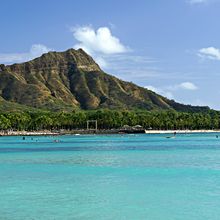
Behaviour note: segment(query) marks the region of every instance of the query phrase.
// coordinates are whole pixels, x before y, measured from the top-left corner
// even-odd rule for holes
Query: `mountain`
[[[91,57],[81,49],[76,50],[70,49],[64,52],[51,52],[44,54],[40,57],[25,63],[9,65],[0,65],[0,100],[1,106],[8,106],[9,109],[26,108],[30,107],[47,109],[51,110],[96,109],[102,108],[115,109],[141,109],[152,110],[173,109],[179,111],[205,111],[209,109],[208,107],[197,107],[188,105],[184,105],[168,99],[149,90],[136,85],[132,83],[123,81],[115,77],[105,73]]]

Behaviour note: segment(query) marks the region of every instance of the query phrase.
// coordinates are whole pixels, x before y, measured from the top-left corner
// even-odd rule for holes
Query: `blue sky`
[[[29,60],[50,50],[63,51],[69,48],[83,48],[92,55],[105,71],[124,80],[133,82],[141,86],[147,87],[167,97],[186,104],[201,105],[208,105],[213,108],[220,109],[220,91],[219,87],[220,79],[220,31],[219,27],[220,15],[220,0],[139,0],[135,1],[131,0],[57,0],[18,0],[0,0],[1,9],[0,18],[0,63],[7,64]]]

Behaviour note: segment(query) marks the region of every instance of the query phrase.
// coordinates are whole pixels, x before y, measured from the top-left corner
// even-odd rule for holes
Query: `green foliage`
[[[5,117],[4,115],[0,115],[0,130],[5,130],[10,128],[11,127],[10,120]]]
[[[124,125],[134,126],[135,125],[140,125],[147,129],[161,129],[165,130],[170,129],[220,129],[220,112],[211,110],[207,112],[192,113],[171,111],[130,111],[124,110],[120,111],[104,109],[100,110],[83,111],[63,112],[51,112],[47,111],[25,112],[20,112],[0,113],[0,130],[14,129],[15,130],[30,130],[53,129],[65,129],[69,130],[74,129],[85,129],[87,120],[98,120],[98,129],[103,129],[120,128]]]

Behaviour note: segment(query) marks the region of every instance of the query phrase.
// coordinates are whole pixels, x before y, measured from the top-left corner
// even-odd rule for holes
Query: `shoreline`
[[[67,131],[69,130],[55,131],[55,132],[47,130],[39,131],[0,131],[0,136],[49,136],[68,135],[82,135],[95,134],[99,135],[104,134],[102,135],[109,134],[120,134],[120,135],[124,134],[128,134],[128,133],[124,133],[117,129],[113,129],[109,130],[96,130],[98,131],[92,130],[75,130]],[[175,134],[173,133],[180,134],[185,134],[204,133],[220,133],[220,130],[204,130],[206,129],[200,130],[190,130],[186,129],[188,130],[145,130],[145,134]],[[138,134],[134,132],[129,132],[130,135],[131,134]]]
[[[174,133],[179,134],[183,134],[188,133],[186,134],[195,133],[220,133],[220,130],[204,130],[206,129],[200,130],[190,130],[186,129],[188,130],[149,130],[145,133],[148,134],[170,134]]]

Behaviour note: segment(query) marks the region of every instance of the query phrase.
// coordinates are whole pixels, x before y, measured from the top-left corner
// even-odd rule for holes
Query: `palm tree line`
[[[193,129],[191,130],[200,129],[220,129],[220,112],[212,110],[205,112],[199,112],[195,113],[187,112],[165,111],[144,111],[136,110],[138,111],[116,110],[108,110],[102,109],[104,110],[79,111],[67,112],[50,112],[46,111],[28,112],[6,112],[0,113],[0,130],[7,130],[11,129],[16,130],[25,130],[29,131],[46,129],[51,130],[58,129],[56,130],[63,129],[69,130],[76,129],[86,129],[86,124],[87,120],[97,120],[99,129],[117,129],[127,125],[131,126],[140,125],[146,129],[154,129],[167,130],[172,129],[176,130]]]

